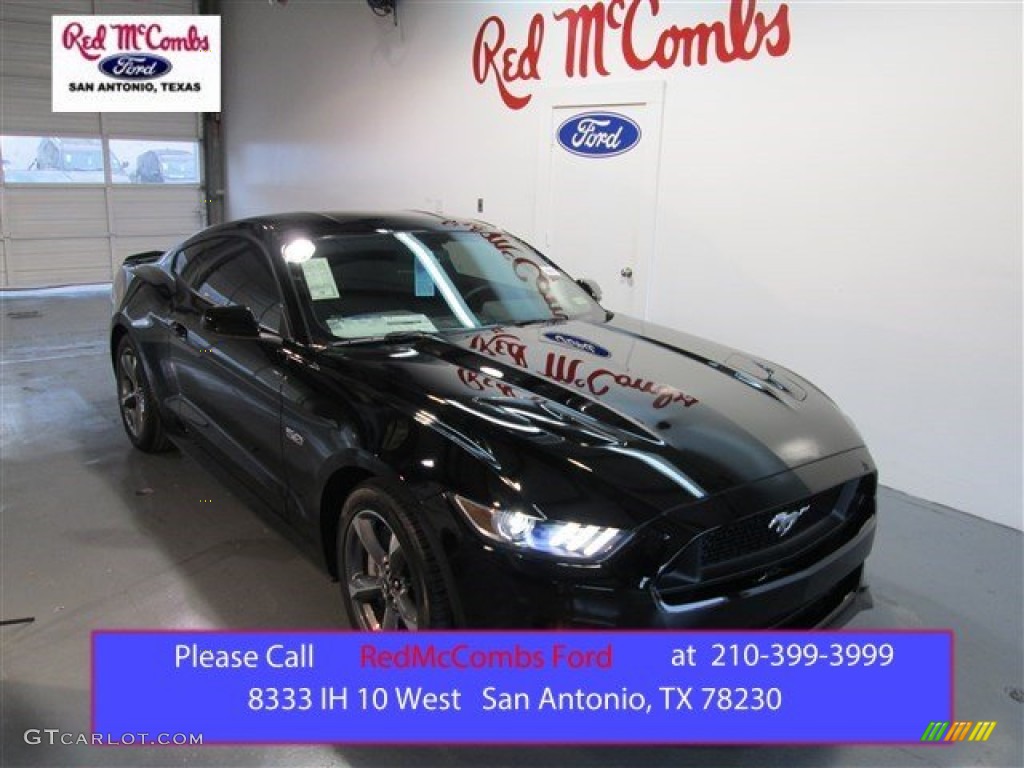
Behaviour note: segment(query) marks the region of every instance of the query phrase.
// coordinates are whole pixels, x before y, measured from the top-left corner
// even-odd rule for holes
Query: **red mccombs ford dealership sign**
[[[612,75],[608,55],[616,48],[627,67],[634,71],[707,65],[713,58],[722,63],[751,60],[763,53],[773,57],[782,57],[790,48],[790,31],[787,4],[779,4],[767,13],[759,9],[757,0],[732,0],[724,18],[707,20],[688,26],[678,26],[661,17],[662,7],[660,0],[609,0],[580,5],[549,13],[557,34],[565,35],[565,57],[562,65],[568,78]],[[472,64],[474,77],[481,86],[491,80],[505,105],[514,111],[527,106],[533,96],[529,81],[542,81],[542,60],[549,20],[545,13],[536,13],[531,19],[524,38],[513,38],[501,16],[491,15],[480,26],[474,43]],[[653,43],[649,31],[652,24],[657,25]]]

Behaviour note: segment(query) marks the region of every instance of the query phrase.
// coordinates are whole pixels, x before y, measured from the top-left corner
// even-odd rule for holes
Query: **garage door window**
[[[124,164],[125,173],[113,178],[114,183],[155,184],[181,184],[198,185],[200,178],[198,142],[191,142],[156,140],[127,140],[111,139],[110,144],[111,150]]]
[[[4,182],[11,184],[23,183],[70,184],[105,184],[106,162],[110,165],[115,181],[119,180],[118,174],[124,175],[123,165],[111,151],[105,160],[102,141],[97,138],[36,136],[2,136],[0,140]]]

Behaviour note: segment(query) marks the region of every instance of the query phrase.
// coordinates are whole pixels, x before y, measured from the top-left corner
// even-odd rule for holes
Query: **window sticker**
[[[434,297],[436,294],[436,287],[433,280],[425,266],[419,259],[414,259],[414,291],[416,297]]]
[[[426,315],[411,313],[406,314],[361,316],[351,317],[332,317],[327,320],[328,328],[334,336],[345,338],[359,338],[378,337],[393,333],[412,332],[434,332],[438,329]]]
[[[332,299],[339,299],[338,289],[329,265],[325,258],[313,258],[300,264],[311,296],[314,301]]]

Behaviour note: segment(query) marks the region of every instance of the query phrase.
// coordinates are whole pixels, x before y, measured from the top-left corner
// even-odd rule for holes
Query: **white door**
[[[588,277],[597,281],[603,292],[602,304],[608,309],[644,318],[647,290],[654,245],[663,84],[639,83],[575,89],[552,95],[544,109],[537,205],[538,244],[545,253],[575,278]]]

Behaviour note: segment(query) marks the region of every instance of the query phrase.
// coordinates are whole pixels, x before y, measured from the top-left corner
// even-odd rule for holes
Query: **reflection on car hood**
[[[385,367],[384,377],[417,412],[417,419],[462,435],[486,435],[513,442],[521,453],[539,452],[564,463],[564,471],[587,470],[598,480],[623,487],[642,482],[648,499],[654,478],[677,503],[690,502],[863,445],[861,438],[832,402],[807,382],[727,347],[619,316],[608,323],[570,321],[424,337],[392,344],[343,347],[332,353],[352,363]]]

